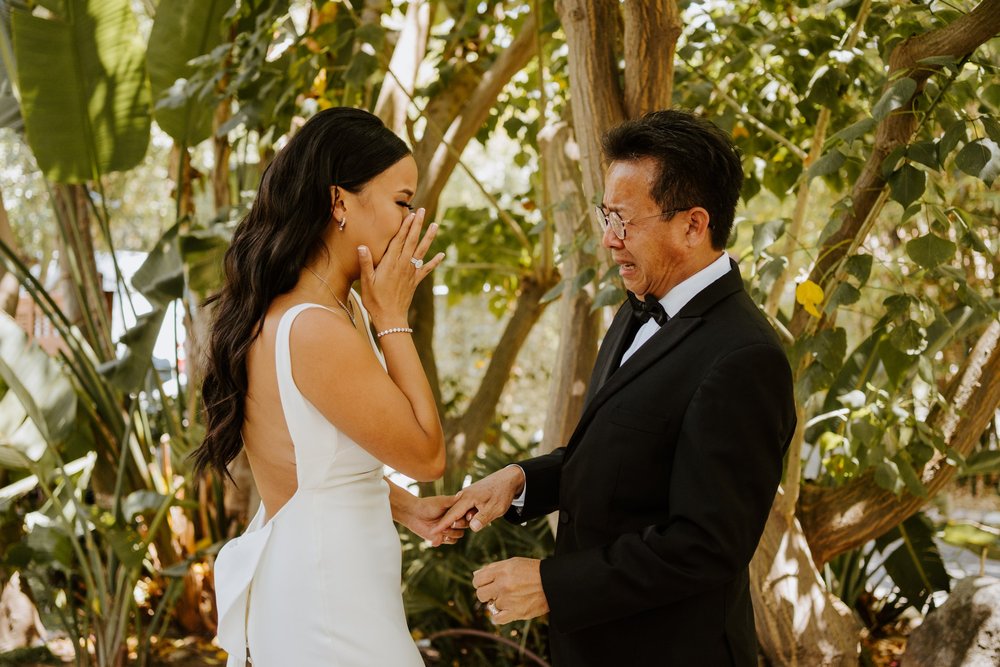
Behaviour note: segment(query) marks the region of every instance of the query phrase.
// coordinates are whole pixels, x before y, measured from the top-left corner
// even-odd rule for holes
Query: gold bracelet
[[[380,332],[377,332],[377,338],[381,339],[384,336],[393,333],[405,333],[412,334],[414,329],[407,327],[396,327],[394,328],[390,328]]]

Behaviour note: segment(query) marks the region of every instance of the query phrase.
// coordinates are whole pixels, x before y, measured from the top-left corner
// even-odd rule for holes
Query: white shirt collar
[[[660,301],[668,315],[672,318],[693,298],[703,290],[729,272],[731,268],[729,255],[723,251],[719,258],[698,272],[681,282],[668,292]]]

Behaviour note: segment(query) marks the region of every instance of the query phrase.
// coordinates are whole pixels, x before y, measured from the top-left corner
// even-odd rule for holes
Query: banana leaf
[[[47,19],[17,8],[11,11],[14,57],[27,140],[42,172],[53,182],[76,183],[94,180],[104,173],[128,169],[138,164],[144,157],[150,136],[150,90],[146,75],[145,52],[129,0],[66,0],[54,5],[55,15]]]
[[[180,145],[192,146],[209,137],[212,129],[212,117],[215,105],[211,99],[203,99],[197,92],[179,84],[190,81],[197,69],[188,62],[210,52],[223,41],[222,26],[223,18],[233,4],[233,0],[176,0],[159,4],[148,43],[147,56],[150,81],[155,102],[154,115],[158,125]]]

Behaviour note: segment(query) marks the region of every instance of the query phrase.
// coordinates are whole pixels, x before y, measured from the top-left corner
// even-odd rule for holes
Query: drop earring
[[[346,224],[346,215],[340,222],[338,229],[343,232]]]

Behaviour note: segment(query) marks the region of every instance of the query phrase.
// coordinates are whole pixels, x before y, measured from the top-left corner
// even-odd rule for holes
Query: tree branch
[[[401,136],[405,135],[408,108],[415,89],[418,70],[426,55],[431,19],[431,3],[427,0],[418,0],[409,4],[404,25],[394,49],[387,68],[394,74],[384,79],[374,111],[392,131]]]
[[[558,0],[556,4],[569,48],[571,106],[583,173],[583,186],[587,202],[595,202],[602,191],[604,173],[601,148],[601,135],[625,119],[625,109],[618,78],[617,56],[614,51],[614,40],[607,37],[619,20],[617,0]]]
[[[680,13],[675,0],[667,0],[659,3],[638,1],[626,2],[622,5],[623,25],[623,47],[625,64],[624,79],[624,107],[628,118],[636,118],[650,111],[671,108],[672,102],[676,43],[682,31]]]
[[[917,81],[917,89],[908,102],[882,120],[877,127],[875,145],[851,193],[852,208],[845,214],[840,228],[825,241],[808,278],[822,287],[827,295],[839,268],[849,255],[849,248],[861,245],[870,227],[865,222],[874,218],[878,211],[877,204],[887,186],[887,180],[882,174],[882,163],[892,150],[907,143],[912,137],[917,127],[916,105],[930,76],[941,70],[943,66],[926,64],[919,61],[932,57],[948,56],[958,59],[964,58],[1000,31],[1000,0],[985,0],[975,9],[942,28],[907,39],[891,53],[889,65],[889,80],[894,81],[902,74]],[[798,338],[815,324],[800,304],[796,304],[789,330]]]
[[[927,499],[905,493],[900,497],[875,485],[873,474],[867,474],[836,489],[805,485],[801,493],[798,514],[818,568],[837,555],[878,537],[916,512],[927,503]],[[945,407],[935,406],[926,422],[941,435],[948,446],[964,456],[970,453],[1000,406],[1000,321],[994,319],[981,335],[946,393]],[[955,475],[956,468],[948,463],[944,455],[938,452],[922,471],[921,478],[930,498],[939,492]]]
[[[527,278],[522,281],[514,311],[506,324],[478,388],[468,407],[460,417],[447,420],[444,425],[445,439],[448,448],[445,486],[446,490],[460,488],[462,479],[466,472],[468,459],[482,440],[496,412],[496,407],[521,348],[546,306],[540,303],[542,296],[553,286],[554,282],[539,282],[532,278]]]

